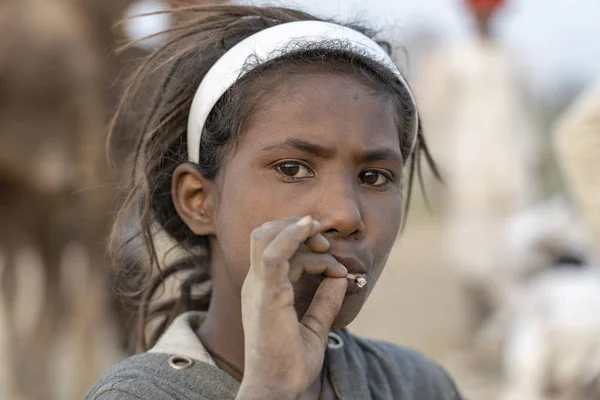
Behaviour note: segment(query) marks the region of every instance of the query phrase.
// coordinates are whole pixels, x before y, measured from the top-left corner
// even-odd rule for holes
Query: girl
[[[460,399],[453,382],[440,367],[412,350],[356,337],[343,329],[355,318],[378,279],[397,236],[401,221],[404,166],[410,165],[410,178],[425,146],[414,100],[408,85],[383,48],[368,37],[369,32],[324,21],[302,12],[281,8],[217,5],[190,7],[180,11],[183,23],[167,32],[171,35],[139,68],[126,92],[115,122],[136,102],[148,99],[148,84],[157,83],[141,125],[130,191],[116,224],[115,234],[122,238],[124,225],[131,226],[131,215],[139,215],[139,230],[153,267],[164,266],[160,273],[121,267],[131,286],[149,277],[141,298],[138,339],[143,350],[150,349],[117,365],[100,379],[87,395],[88,399],[430,399]],[[156,235],[168,238],[190,254],[171,265],[157,256]],[[175,299],[148,305],[167,277],[186,274]],[[366,287],[359,288],[357,276],[367,280]]]

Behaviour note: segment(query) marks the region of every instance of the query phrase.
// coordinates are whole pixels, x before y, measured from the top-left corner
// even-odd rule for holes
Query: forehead
[[[347,149],[362,150],[383,146],[400,151],[397,122],[397,109],[390,95],[376,90],[353,74],[321,73],[293,74],[283,80],[276,86],[260,97],[254,112],[247,122],[246,130],[240,143],[241,146],[259,147],[271,142],[284,140],[289,137],[317,140],[322,144],[333,146],[341,150]]]

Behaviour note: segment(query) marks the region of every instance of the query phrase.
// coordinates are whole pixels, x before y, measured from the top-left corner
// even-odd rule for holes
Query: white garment
[[[424,117],[424,122],[434,157],[438,162],[447,188],[448,245],[450,255],[466,275],[477,275],[479,280],[493,277],[492,265],[497,264],[504,252],[502,231],[507,218],[533,202],[537,196],[539,139],[515,61],[509,52],[488,40],[477,39],[439,54],[431,62],[421,85],[420,102]]]
[[[590,394],[590,397],[581,397],[574,395],[573,390],[578,391],[594,383],[600,376],[600,274],[597,267],[583,269],[558,269],[550,270],[538,276],[528,285],[523,287],[508,313],[509,317],[504,354],[504,361],[507,378],[507,387],[503,400],[540,400],[546,398],[544,392],[550,384],[558,393],[557,398],[565,398],[564,393],[571,393],[572,398],[598,398]]]
[[[197,332],[206,317],[206,313],[198,311],[190,311],[177,316],[152,349],[149,350],[150,353],[161,353],[183,355],[196,360],[216,366],[216,364],[198,337]]]

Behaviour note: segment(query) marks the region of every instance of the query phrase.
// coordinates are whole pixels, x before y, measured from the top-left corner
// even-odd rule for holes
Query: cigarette
[[[359,274],[361,275],[349,274],[345,277],[350,281],[352,281],[356,282],[357,286],[360,288],[364,287],[367,283],[367,281],[365,277],[365,275]]]

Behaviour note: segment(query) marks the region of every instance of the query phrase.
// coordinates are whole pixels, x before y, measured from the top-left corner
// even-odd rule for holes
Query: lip
[[[335,259],[343,265],[345,266],[349,273],[354,274],[367,274],[367,270],[364,264],[358,259],[354,257],[346,257],[338,255],[332,254]]]

